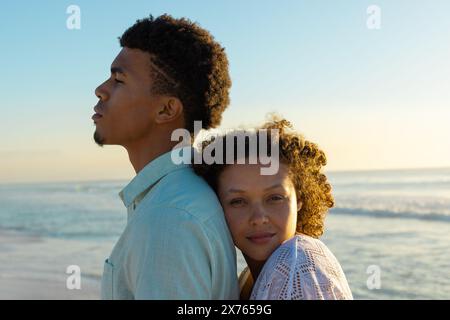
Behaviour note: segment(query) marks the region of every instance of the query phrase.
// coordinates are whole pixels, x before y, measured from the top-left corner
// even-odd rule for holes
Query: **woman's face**
[[[277,175],[261,175],[260,170],[262,166],[258,164],[240,164],[228,165],[220,175],[218,181],[218,189],[219,197],[225,213],[226,220],[236,246],[247,256],[257,261],[266,261],[276,248],[284,242],[294,236],[296,231],[298,204],[294,186],[288,174],[288,167],[281,163]]]

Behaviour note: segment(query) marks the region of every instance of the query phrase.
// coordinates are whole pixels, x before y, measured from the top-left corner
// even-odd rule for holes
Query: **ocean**
[[[450,299],[450,168],[445,169],[335,172],[327,173],[333,188],[336,205],[327,215],[325,233],[321,239],[337,257],[346,275],[355,299]],[[119,192],[129,181],[95,181],[84,182],[9,184],[0,184],[0,234],[4,234],[0,247],[0,297],[8,296],[8,284],[13,279],[38,282],[42,281],[58,283],[65,287],[68,265],[76,265],[80,267],[83,285],[92,287],[98,293],[104,259],[108,256],[126,224],[126,210],[118,196]],[[245,262],[238,251],[238,272],[245,267]],[[53,298],[50,292],[47,297]]]

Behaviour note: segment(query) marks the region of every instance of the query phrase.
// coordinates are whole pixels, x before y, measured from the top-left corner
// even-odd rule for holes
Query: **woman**
[[[324,219],[326,213],[334,204],[330,186],[325,175],[319,171],[326,163],[326,157],[316,144],[304,140],[302,136],[289,129],[293,128],[288,121],[273,119],[255,131],[259,147],[261,138],[273,141],[270,129],[278,131],[279,142],[277,145],[279,157],[279,168],[276,174],[262,176],[261,169],[265,166],[259,160],[254,164],[238,162],[236,144],[234,144],[234,163],[224,165],[228,137],[237,136],[238,130],[202,143],[204,148],[214,143],[216,148],[220,148],[222,160],[212,164],[194,165],[194,170],[208,181],[217,194],[224,210],[226,220],[235,244],[242,252],[248,266],[240,275],[241,299],[352,299],[352,295],[344,274],[336,258],[318,238],[323,234]],[[248,160],[251,150],[249,138],[245,142],[245,160]],[[273,145],[268,145],[268,155],[276,154]],[[265,130],[269,135],[258,135]]]

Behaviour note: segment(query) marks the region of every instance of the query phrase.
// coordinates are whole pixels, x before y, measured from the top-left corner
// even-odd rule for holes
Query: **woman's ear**
[[[297,201],[297,212],[301,210],[303,204],[301,200],[301,199],[298,198]]]
[[[181,117],[183,113],[183,105],[181,101],[177,98],[173,97],[168,97],[162,101],[162,104],[157,113],[155,121],[160,124],[167,123],[175,120]]]

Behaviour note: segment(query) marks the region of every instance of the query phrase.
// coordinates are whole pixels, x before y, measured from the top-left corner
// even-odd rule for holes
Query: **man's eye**
[[[113,79],[116,80],[114,81],[118,83],[122,83],[124,82],[117,79]]]

